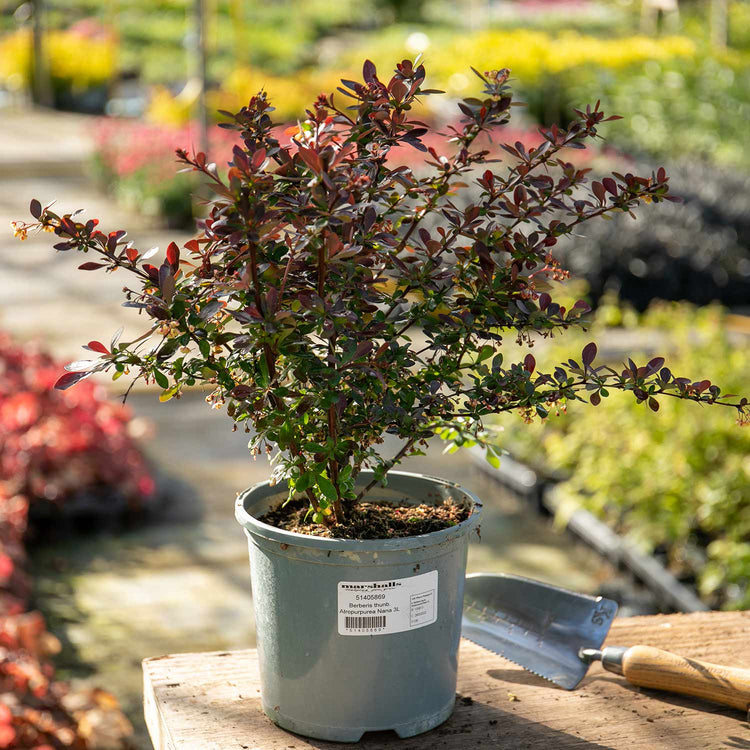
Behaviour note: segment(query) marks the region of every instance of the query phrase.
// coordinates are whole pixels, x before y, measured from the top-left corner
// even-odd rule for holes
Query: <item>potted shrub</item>
[[[528,152],[521,144],[503,146],[510,158],[506,164],[487,166],[486,139],[509,119],[512,103],[505,70],[479,74],[482,93],[459,104],[463,119],[447,136],[453,154],[443,156],[420,142],[430,127],[408,117],[415,98],[436,92],[423,88],[425,68],[404,60],[386,84],[366,61],[362,83],[344,81],[337,95],[320,95],[287,148],[273,136],[270,104],[262,91],[224,125],[241,135],[225,181],[203,153],[176,152],[181,163],[210,180],[215,194],[198,234],[181,248],[172,242],[156,266],[118,231],[101,232],[96,221],[61,215],[32,200],[32,224],[16,223],[18,235],[40,227],[57,234],[59,251],[79,250],[94,257],[79,268],[130,271],[135,284],[125,288],[126,306],[136,308],[150,324],[133,342],[88,343],[96,358],[71,364],[56,386],[64,389],[99,371],[129,372],[162,388],[161,401],[179,397],[186,387],[206,385],[209,401],[249,432],[251,453],[271,452],[272,478],[240,495],[235,512],[249,539],[265,712],[281,726],[319,738],[356,741],[367,730],[393,729],[404,738],[442,723],[453,709],[467,536],[480,520],[478,499],[449,481],[390,471],[405,458],[419,453],[436,434],[458,445],[485,444],[491,463],[499,459],[482,431],[483,416],[509,410],[544,419],[559,402],[587,397],[594,406],[612,389],[625,390],[655,410],[662,396],[730,406],[747,418],[747,399],[731,402],[712,383],[673,376],[660,357],[640,366],[629,360],[621,372],[595,365],[596,345],[548,373],[538,372],[531,352],[520,362],[503,361],[502,344],[508,335],[531,347],[535,338],[583,324],[584,302],[565,309],[551,299],[545,279],[565,277],[550,248],[586,220],[671,198],[663,169],[647,178],[620,174],[586,186],[586,173],[564,160],[565,149],[582,148],[606,118],[597,106],[580,112],[570,127],[543,129],[544,143]],[[418,177],[406,167],[389,167],[389,149],[404,144],[424,152],[430,174]],[[378,452],[386,433],[401,439],[401,448],[390,458]],[[473,182],[477,195],[460,209],[453,197],[466,183]]]

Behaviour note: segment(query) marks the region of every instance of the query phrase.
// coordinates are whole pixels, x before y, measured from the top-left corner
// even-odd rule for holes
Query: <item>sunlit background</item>
[[[594,309],[591,331],[558,339],[536,357],[556,361],[577,355],[592,335],[615,364],[628,352],[668,355],[673,371],[711,379],[729,393],[750,391],[750,2],[743,0],[182,0],[0,0],[0,227],[0,351],[0,733],[0,747],[149,748],[140,710],[140,659],[160,653],[250,647],[255,641],[244,539],[231,514],[235,492],[266,477],[267,464],[250,460],[243,437],[204,405],[202,394],[161,405],[154,390],[137,386],[123,409],[123,382],[89,381],[63,393],[49,390],[67,362],[81,358],[81,344],[108,341],[118,328],[140,333],[138,316],[118,306],[122,279],[78,272],[75,259],[54,252],[50,235],[14,239],[10,221],[27,218],[31,198],[101,219],[105,231],[126,228],[140,249],[187,241],[208,193],[191,175],[175,173],[174,148],[202,149],[224,169],[234,141],[217,110],[237,111],[261,87],[272,97],[280,138],[285,139],[320,92],[334,92],[341,78],[359,79],[364,58],[371,58],[386,79],[398,60],[422,56],[429,86],[445,91],[420,103],[419,118],[442,126],[458,119],[457,100],[477,94],[479,82],[470,71],[510,68],[519,108],[499,139],[536,145],[539,125],[567,124],[578,107],[596,103],[622,119],[606,124],[599,146],[566,156],[597,176],[613,171],[649,174],[664,165],[684,203],[653,206],[635,221],[624,215],[570,240],[560,252],[576,279],[559,293],[588,298]],[[571,514],[585,508],[663,564],[708,608],[750,608],[750,431],[736,427],[731,411],[668,400],[657,415],[630,399],[612,397],[596,408],[575,404],[564,414],[530,426],[513,416],[498,423],[498,446],[528,472],[505,475],[505,486],[480,471],[469,454],[443,459],[440,446],[405,468],[448,476],[469,486],[487,501],[482,543],[471,545],[470,569],[516,572],[584,591],[612,594],[632,614],[670,607],[562,528]],[[557,508],[558,524],[537,512],[541,490],[522,486],[530,468],[544,482],[547,510]],[[419,171],[425,159],[420,152],[401,146],[391,158]],[[426,144],[445,150],[442,138]]]

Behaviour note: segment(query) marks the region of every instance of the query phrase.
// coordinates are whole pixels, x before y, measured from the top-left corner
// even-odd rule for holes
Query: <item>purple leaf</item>
[[[582,353],[582,360],[584,368],[588,367],[594,360],[596,356],[597,352],[597,347],[595,343],[591,342],[584,347]]]
[[[67,372],[60,377],[55,383],[54,388],[58,390],[65,390],[71,387],[80,381],[88,377],[92,374],[90,370],[87,372]]]

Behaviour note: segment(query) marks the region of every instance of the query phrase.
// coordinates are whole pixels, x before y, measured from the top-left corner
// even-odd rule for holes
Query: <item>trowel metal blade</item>
[[[522,577],[500,574],[473,574],[466,577],[462,626],[462,635],[481,646],[568,690],[574,689],[584,677],[589,665],[579,657],[581,648],[601,648],[618,609],[617,603],[608,599],[580,594]]]

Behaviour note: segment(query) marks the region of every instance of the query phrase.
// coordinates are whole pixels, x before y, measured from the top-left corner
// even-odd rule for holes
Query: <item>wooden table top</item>
[[[570,748],[593,750],[705,750],[750,749],[750,726],[741,712],[691,698],[632,687],[623,678],[603,670],[600,664],[594,664],[577,690],[566,691],[465,640],[461,642],[456,711],[442,726],[417,737],[401,740],[392,733],[369,733],[355,746],[364,750],[397,749],[402,750],[497,748],[512,750],[566,750]],[[146,719],[155,750],[301,750],[305,748],[334,750],[343,744],[303,738],[278,728],[261,712],[256,651],[244,651],[170,655],[144,660],[144,699]],[[606,645],[649,645],[671,650],[682,655],[731,666],[750,668],[750,611],[663,615],[615,619]]]

